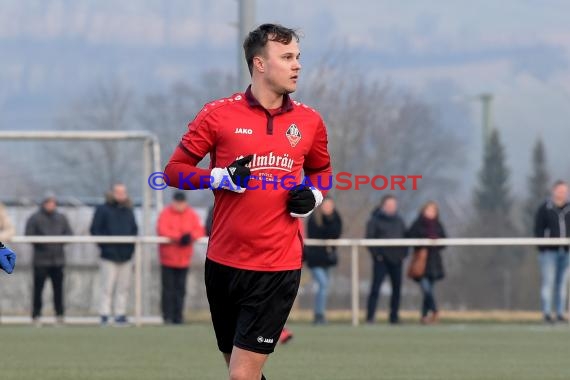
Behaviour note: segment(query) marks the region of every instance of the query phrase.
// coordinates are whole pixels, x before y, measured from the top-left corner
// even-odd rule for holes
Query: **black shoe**
[[[399,322],[399,316],[397,315],[390,315],[389,318],[389,323],[395,325],[395,324],[399,324],[400,320]]]
[[[326,324],[326,320],[324,315],[320,314],[316,314],[314,318],[314,322],[312,322],[316,325],[322,325]]]
[[[568,319],[561,315],[558,315],[556,321],[557,319],[557,323],[558,322],[568,323]]]
[[[554,322],[554,321],[550,315],[545,315],[544,318],[544,323],[549,324],[553,324]]]

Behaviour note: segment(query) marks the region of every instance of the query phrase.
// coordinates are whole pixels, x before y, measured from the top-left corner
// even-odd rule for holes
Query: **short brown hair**
[[[253,58],[261,53],[265,47],[268,41],[273,41],[288,45],[294,38],[298,43],[299,37],[296,30],[288,28],[278,24],[263,24],[249,33],[245,39],[243,45],[245,57],[249,69],[250,75],[252,75],[253,69]]]

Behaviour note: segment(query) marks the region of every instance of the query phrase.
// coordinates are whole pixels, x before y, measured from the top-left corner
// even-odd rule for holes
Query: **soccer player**
[[[263,24],[248,34],[243,45],[252,80],[246,91],[206,104],[190,124],[165,169],[166,179],[170,186],[187,189],[213,188],[215,198],[213,224],[208,248],[205,272],[206,290],[218,346],[228,365],[230,379],[256,380],[265,378],[261,372],[268,355],[273,352],[297,294],[301,274],[302,242],[299,232],[299,218],[308,216],[322,201],[332,177],[325,125],[317,112],[305,105],[290,99],[289,94],[295,91],[301,68],[298,36],[294,30],[276,24]],[[210,168],[205,170],[196,166],[206,154],[210,155]],[[309,181],[303,180],[302,171]]]
[[[0,268],[10,275],[13,271],[15,266],[16,260],[16,254],[12,250],[7,247],[0,241]]]

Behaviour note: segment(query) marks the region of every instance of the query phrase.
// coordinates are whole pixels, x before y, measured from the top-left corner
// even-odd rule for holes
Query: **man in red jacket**
[[[161,268],[162,290],[162,297],[161,301],[164,324],[181,324],[183,320],[184,301],[186,286],[186,281],[193,253],[193,241],[204,236],[204,230],[199,217],[189,205],[183,192],[176,192],[173,197],[173,202],[163,210],[159,216],[157,224],[157,234],[172,239],[170,244],[160,244],[159,248]]]
[[[298,37],[294,30],[273,24],[264,24],[248,34],[244,42],[244,52],[253,81],[246,91],[206,104],[191,123],[165,169],[165,179],[170,186],[186,189],[213,188],[215,197],[212,229],[205,267],[206,290],[218,346],[228,364],[230,380],[256,380],[265,378],[261,372],[268,355],[274,351],[298,291],[302,258],[302,240],[299,233],[299,219],[308,216],[321,202],[330,184],[332,172],[328,150],[326,129],[323,120],[315,110],[290,98],[289,94],[295,91],[301,67]],[[209,153],[211,165],[209,169],[200,168],[196,165]]]

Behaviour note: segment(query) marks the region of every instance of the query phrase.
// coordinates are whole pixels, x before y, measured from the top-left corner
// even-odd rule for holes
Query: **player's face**
[[[269,40],[265,48],[264,67],[265,68],[264,77],[267,84],[276,92],[282,94],[291,93],[295,91],[297,87],[297,82],[301,68],[300,60],[300,50],[297,42],[294,38],[288,45]]]

